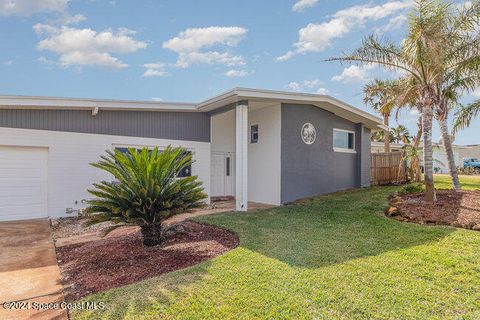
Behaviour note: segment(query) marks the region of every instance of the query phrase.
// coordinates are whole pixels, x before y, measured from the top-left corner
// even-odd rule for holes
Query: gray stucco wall
[[[364,180],[371,177],[369,172],[363,172],[362,168],[370,167],[369,163],[364,163],[365,158],[370,157],[369,140],[369,134],[362,124],[355,124],[323,109],[310,105],[282,104],[282,113],[281,148],[282,152],[281,165],[282,170],[281,181],[281,199],[283,203],[303,198],[361,186],[365,184]],[[355,131],[355,141],[357,153],[342,153],[333,151],[333,128]],[[303,142],[301,136],[301,127],[308,122],[313,124],[316,130],[316,141],[309,146]]]
[[[36,110],[2,109],[0,113],[0,127],[5,127],[73,132],[99,134],[153,138],[210,142],[210,117],[207,113],[193,112],[161,112],[139,111],[101,111],[93,117],[91,111],[75,110]]]

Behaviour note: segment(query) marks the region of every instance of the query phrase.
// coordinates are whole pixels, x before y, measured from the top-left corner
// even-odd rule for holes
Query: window
[[[334,129],[333,134],[333,148],[335,152],[355,152],[355,133],[352,131],[343,130],[339,129]]]
[[[191,162],[190,164],[181,170],[177,176],[178,177],[180,178],[187,177],[191,176]],[[116,150],[120,152],[125,154],[128,152],[128,148],[126,147],[115,147]],[[192,152],[190,151],[186,151],[185,154],[187,155],[191,155]],[[141,152],[142,150],[142,149],[137,147],[137,152]],[[161,152],[164,150],[160,150],[159,148],[159,152]]]
[[[258,134],[259,136],[258,129],[258,125],[252,125],[251,128],[251,143],[257,143],[258,141]]]

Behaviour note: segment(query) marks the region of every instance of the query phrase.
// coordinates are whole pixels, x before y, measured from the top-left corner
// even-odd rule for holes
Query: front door
[[[234,153],[228,152],[213,152],[211,158],[212,165],[211,168],[211,197],[217,197],[234,196]]]

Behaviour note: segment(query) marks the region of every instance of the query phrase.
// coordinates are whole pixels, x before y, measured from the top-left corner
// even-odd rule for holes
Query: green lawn
[[[377,187],[326,196],[310,203],[248,213],[237,213],[203,217],[199,220],[231,229],[238,233],[241,241],[240,247],[212,260],[187,269],[87,297],[84,301],[102,301],[106,303],[105,311],[78,311],[72,313],[73,319],[90,318],[128,319],[149,318],[174,319],[382,319],[480,319],[480,232],[438,226],[432,227],[403,223],[387,218],[382,213],[386,206],[386,198],[396,187]],[[476,188],[480,188],[480,180],[476,180]]]
[[[472,190],[479,189],[480,183],[480,175],[471,175],[473,176],[466,175],[462,175],[460,176],[459,176],[462,187],[465,190]],[[435,175],[435,187],[439,189],[449,189],[452,187],[451,180],[450,176],[447,174],[437,174],[439,175]]]

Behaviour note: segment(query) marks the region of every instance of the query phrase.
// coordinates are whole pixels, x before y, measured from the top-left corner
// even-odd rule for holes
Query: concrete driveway
[[[0,222],[0,319],[67,319],[67,312],[63,309],[34,310],[34,306],[45,303],[63,303],[63,290],[53,242],[51,238],[51,232],[48,219],[8,222]],[[15,310],[5,308],[4,302],[21,301],[17,306],[25,309]]]

